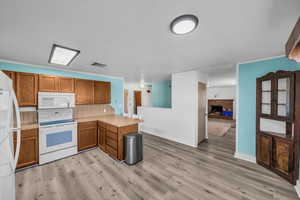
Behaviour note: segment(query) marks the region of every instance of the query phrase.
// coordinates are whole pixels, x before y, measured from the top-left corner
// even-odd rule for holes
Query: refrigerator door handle
[[[14,161],[13,165],[14,169],[16,168],[19,157],[20,148],[21,140],[21,124],[20,115],[20,111],[16,96],[14,91],[12,90],[11,92],[13,100],[14,108],[16,109],[14,109],[16,113],[16,122],[17,128],[13,129],[16,130],[17,134],[16,149]]]

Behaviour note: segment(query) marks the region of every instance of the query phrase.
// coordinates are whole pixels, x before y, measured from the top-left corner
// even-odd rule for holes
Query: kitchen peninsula
[[[108,154],[115,159],[122,160],[124,159],[124,155],[123,136],[127,134],[132,133],[138,132],[138,124],[141,120],[124,117],[116,115],[105,115],[103,116],[97,116],[81,118],[75,119],[78,123],[78,145],[79,151],[82,150],[97,146],[102,150]]]

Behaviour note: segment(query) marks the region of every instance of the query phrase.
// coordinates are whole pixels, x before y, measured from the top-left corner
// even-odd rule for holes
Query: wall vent
[[[107,66],[108,65],[101,63],[95,62],[91,64],[92,66],[99,67],[103,68]]]

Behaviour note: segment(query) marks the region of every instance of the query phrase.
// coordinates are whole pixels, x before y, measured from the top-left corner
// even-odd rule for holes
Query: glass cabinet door
[[[261,114],[270,115],[272,114],[272,80],[263,80],[262,83],[261,88],[262,86],[261,95]]]
[[[293,111],[294,85],[294,74],[291,72],[285,72],[281,71],[283,72],[277,72],[276,75],[277,76],[275,82],[275,98],[276,96],[275,105],[275,109],[276,109],[275,113],[275,117],[282,120],[291,119],[293,118]]]
[[[289,105],[290,87],[290,79],[288,78],[281,78],[277,79],[278,88],[277,89],[277,115],[283,117],[287,117],[289,113]]]

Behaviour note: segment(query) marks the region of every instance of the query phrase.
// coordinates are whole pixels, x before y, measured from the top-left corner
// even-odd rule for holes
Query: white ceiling
[[[224,66],[234,65],[236,62],[284,54],[284,45],[300,13],[300,0],[229,0],[225,1],[215,0],[129,0],[125,1],[115,0],[53,0],[49,1],[37,0],[20,1],[16,0],[0,0],[0,59],[3,59],[47,66],[62,67],[48,64],[48,60],[52,45],[54,43],[81,50],[80,54],[67,69],[73,70],[125,77],[127,81],[136,81],[140,79],[140,74],[144,73],[145,81],[148,82],[166,79],[170,73],[195,69],[206,71]],[[187,35],[181,36],[170,34],[169,25],[172,19],[182,14],[193,14],[199,16],[199,26],[197,30]],[[108,68],[98,69],[89,65],[96,61],[107,64]]]

